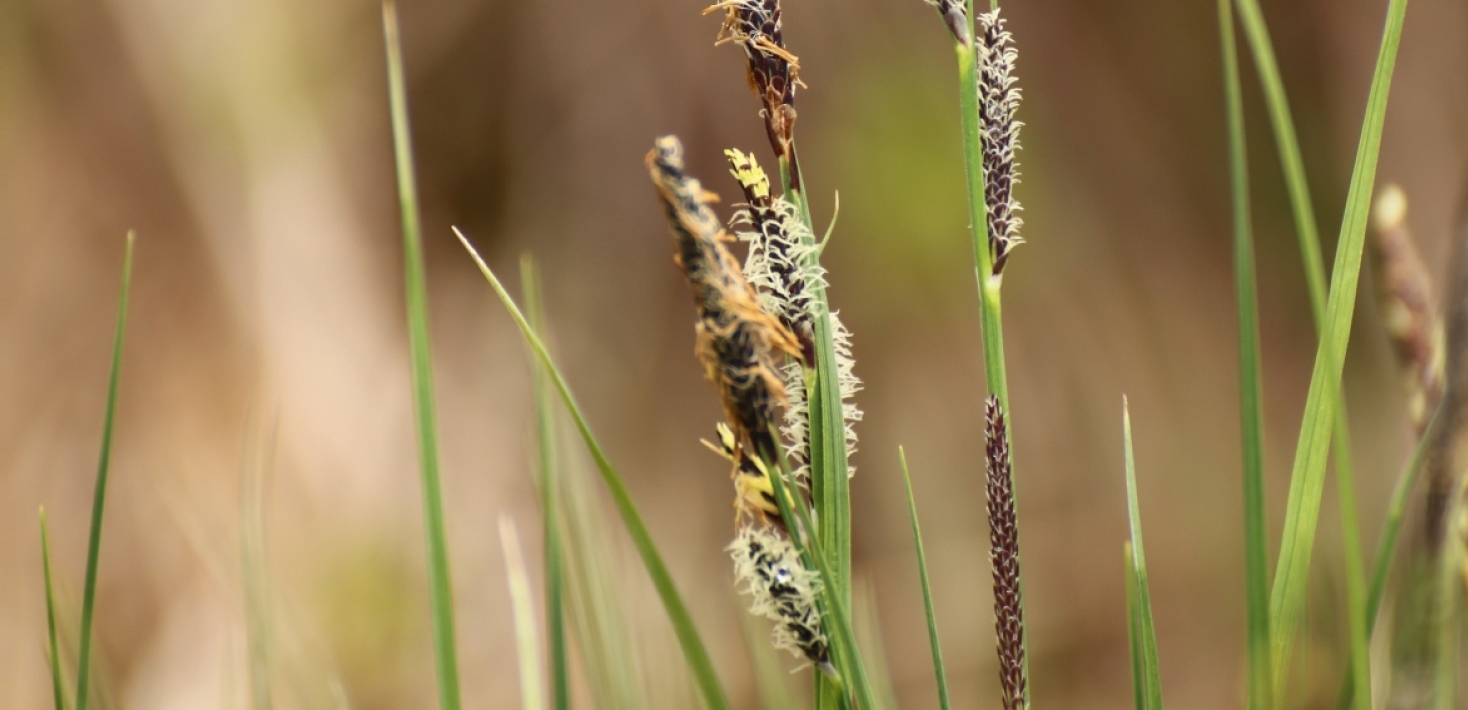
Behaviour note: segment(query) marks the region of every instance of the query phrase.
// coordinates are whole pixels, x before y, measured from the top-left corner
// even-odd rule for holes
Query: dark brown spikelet
[[[795,231],[801,227],[789,202],[772,194],[769,179],[752,155],[731,149],[725,151],[733,175],[740,186],[746,201],[744,208],[734,216],[734,225],[743,224],[753,228],[757,233],[748,237],[751,243],[751,261],[746,263],[746,275],[758,291],[762,289],[773,297],[764,304],[801,342],[803,363],[813,367],[815,360],[812,317],[813,296],[808,287],[806,262],[810,260],[813,247],[805,243]],[[757,256],[764,268],[751,266]]]
[[[998,660],[1002,694],[1002,707],[1006,710],[1017,710],[1023,708],[1027,691],[1027,680],[1025,672],[1025,633],[1020,594],[1020,575],[1017,524],[1010,469],[1009,447],[1005,417],[997,397],[990,396],[986,402],[987,511],[990,526],[991,556]]]
[[[1441,319],[1431,277],[1406,222],[1407,200],[1401,189],[1394,184],[1382,189],[1373,208],[1374,238],[1372,242],[1377,291],[1384,322],[1399,364],[1406,373],[1409,417],[1418,435],[1422,434],[1442,397],[1444,386],[1444,352]]]
[[[799,60],[785,48],[782,32],[780,0],[727,0],[707,8],[704,13],[726,11],[717,42],[734,42],[744,50],[747,60],[748,77],[751,87],[762,102],[762,112],[772,149],[778,156],[788,159],[792,166],[792,181],[798,177],[792,141],[795,118],[795,95],[798,86],[804,86],[799,78]]]
[[[988,234],[994,276],[1000,275],[1012,249],[1023,241],[1018,232],[1022,222],[1018,215],[1021,207],[1012,194],[1013,185],[1019,181],[1018,165],[1015,158],[1020,146],[1019,131],[1023,124],[1015,119],[1021,96],[1013,72],[1017,51],[997,9],[977,17],[977,52],[982,154]]]
[[[970,24],[967,20],[965,3],[958,0],[927,0],[928,4],[934,6],[944,21],[955,42],[963,46],[969,46],[972,41]]]
[[[702,189],[699,181],[685,174],[681,143],[673,136],[660,137],[647,157],[648,168],[667,211],[669,223],[677,245],[676,262],[688,278],[698,315],[695,352],[704,367],[706,379],[718,389],[729,421],[738,439],[766,461],[776,461],[776,447],[769,433],[776,422],[774,408],[785,404],[785,390],[777,368],[779,354],[800,355],[799,342],[778,320],[764,311],[740,267],[725,245],[731,239],[708,204],[718,198]]]

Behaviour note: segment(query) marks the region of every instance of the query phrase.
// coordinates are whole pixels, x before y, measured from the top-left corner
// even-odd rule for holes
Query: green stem
[[[998,398],[1009,424],[1009,437],[1014,442],[1013,414],[1010,406],[1004,353],[1001,298],[1002,279],[993,273],[993,260],[989,245],[981,138],[977,57],[974,47],[954,43],[958,64],[961,127],[963,139],[971,228],[981,313],[981,332],[987,389]],[[1024,656],[1023,674],[1028,678],[1029,656],[1026,637],[1023,644]],[[1011,488],[1017,500],[1013,459],[1011,450]],[[967,13],[970,18],[974,17],[974,0],[967,0]],[[1029,687],[1027,683],[1023,705],[1030,706]],[[1023,583],[1021,579],[1020,588],[1021,610],[1023,606]]]
[[[83,601],[76,698],[76,710],[86,710],[90,687],[90,656],[101,540],[119,384],[122,350],[127,320],[129,295],[133,264],[135,235],[129,231],[126,240],[121,287],[112,350],[110,371],[99,461],[95,483]]]
[[[418,206],[399,33],[395,9],[390,1],[383,4],[384,33],[387,50],[390,108],[400,208],[404,259],[404,281],[412,389],[420,459],[420,468],[437,678],[441,710],[457,710],[461,705],[455,634],[452,586],[439,462],[436,441],[436,420],[433,391],[424,255],[421,241]]]

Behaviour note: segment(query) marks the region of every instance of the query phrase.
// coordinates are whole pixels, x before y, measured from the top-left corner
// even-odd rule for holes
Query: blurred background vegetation
[[[263,525],[278,707],[428,708],[434,691],[379,7],[368,1],[8,0],[0,15],[0,706],[37,709],[49,704],[36,508],[47,506],[66,626],[74,629],[124,230],[139,230],[138,261],[100,581],[97,648],[113,701],[122,708],[244,707],[248,683],[242,549],[248,469],[264,476]],[[733,202],[720,150],[766,145],[736,49],[712,47],[717,22],[691,1],[428,0],[400,7],[427,239],[441,431],[465,696],[470,707],[508,707],[519,692],[496,516],[512,515],[532,551],[538,543],[527,361],[519,336],[447,230],[461,225],[504,275],[526,249],[540,258],[560,361],[669,559],[738,704],[756,706],[724,546],[732,534],[726,466],[698,446],[721,415],[691,355],[692,309],[641,159],[656,134],[678,132],[689,146],[690,168]],[[1191,708],[1238,707],[1243,678],[1243,562],[1225,137],[1215,7],[1207,2],[1050,0],[1005,6],[1020,52],[1026,245],[1006,269],[1009,358],[1034,694],[1041,706],[1129,707],[1121,547],[1126,531],[1121,452],[1121,394],[1130,396],[1167,697]],[[912,465],[956,704],[975,707],[995,697],[981,449],[982,370],[949,38],[920,0],[786,0],[785,33],[810,88],[799,96],[801,155],[818,224],[842,207],[828,256],[833,302],[853,331],[865,412],[854,484],[856,573],[873,587],[886,658],[903,707],[931,705],[934,693],[895,448],[905,444]],[[1409,9],[1378,177],[1403,184],[1428,263],[1441,264],[1468,161],[1468,5],[1419,0]],[[1335,234],[1385,5],[1377,0],[1305,0],[1265,4],[1294,109],[1324,234]],[[1272,522],[1276,531],[1315,342],[1301,267],[1264,114],[1246,64],[1260,271]],[[1365,538],[1371,544],[1411,435],[1379,319],[1365,296],[1346,368]],[[1333,690],[1342,666],[1337,518],[1328,492],[1312,610],[1312,679]],[[630,617],[645,641],[653,695],[678,708],[690,697],[667,626],[638,561],[619,559]]]

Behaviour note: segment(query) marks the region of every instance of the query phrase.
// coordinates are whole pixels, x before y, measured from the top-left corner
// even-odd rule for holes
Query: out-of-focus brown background
[[[49,706],[37,509],[47,507],[66,630],[74,636],[124,231],[138,229],[138,257],[100,578],[99,657],[117,708],[244,708],[248,679],[241,553],[243,482],[252,457],[268,456],[263,519],[274,617],[278,700],[282,707],[430,708],[433,676],[379,8],[374,2],[10,0],[0,7],[0,706]],[[401,8],[429,263],[437,387],[465,696],[470,707],[510,707],[519,693],[496,517],[513,516],[534,559],[538,552],[526,359],[517,333],[447,229],[460,224],[512,282],[521,251],[541,259],[561,361],[586,411],[647,517],[741,707],[755,707],[723,546],[731,534],[726,469],[699,446],[720,412],[691,355],[691,312],[641,160],[654,135],[678,132],[710,189],[735,195],[719,151],[732,145],[768,154],[737,49],[712,46],[717,23],[691,1],[429,0]],[[1235,354],[1221,77],[1213,2],[1015,2],[1007,12],[1021,52],[1025,245],[1009,263],[1005,305],[1034,696],[1049,707],[1129,707],[1121,544],[1125,532],[1120,423],[1122,394],[1130,397],[1166,694],[1186,708],[1238,707],[1244,627]],[[957,706],[992,706],[996,697],[979,449],[982,382],[977,306],[966,228],[953,56],[939,19],[918,0],[787,0],[786,42],[802,59],[799,136],[818,222],[842,208],[828,258],[833,302],[854,332],[864,411],[854,490],[857,570],[876,591],[884,649],[903,708],[931,706],[934,693],[895,448],[904,444],[912,464]],[[1417,0],[1409,9],[1378,175],[1404,185],[1429,263],[1440,264],[1468,156],[1468,7],[1457,0]],[[1265,2],[1327,239],[1333,241],[1385,8],[1381,0]],[[1314,343],[1299,258],[1251,65],[1246,65],[1266,375],[1271,514],[1276,532]],[[1388,489],[1410,443],[1402,398],[1376,312],[1363,297],[1347,369],[1365,539],[1374,542]],[[1333,689],[1339,654],[1339,527],[1331,488],[1322,521],[1309,677]],[[634,620],[672,688],[687,682],[639,562],[621,559]]]

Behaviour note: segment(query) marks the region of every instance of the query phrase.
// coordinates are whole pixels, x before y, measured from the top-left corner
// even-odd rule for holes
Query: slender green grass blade
[[[461,705],[450,566],[439,468],[429,333],[426,276],[421,238],[404,75],[396,11],[392,1],[383,4],[384,32],[387,56],[393,138],[402,226],[407,315],[415,415],[419,445],[438,689],[441,710],[458,710]]]
[[[499,526],[502,548],[505,559],[507,581],[513,609],[517,651],[519,660],[521,697],[523,710],[545,710],[545,701],[542,686],[541,661],[537,629],[538,623],[535,613],[530,582],[519,540],[513,521],[501,515]]]
[[[48,655],[52,680],[54,705],[54,710],[65,710],[67,706],[65,697],[64,684],[57,640],[55,605],[45,511],[42,507],[39,514],[42,563],[47,615]]]
[[[130,288],[133,266],[135,235],[130,231],[126,238],[120,293],[112,351],[108,389],[99,461],[95,483],[82,611],[76,697],[76,710],[85,710],[89,695],[91,639],[96,597],[96,586],[107,488],[123,345],[126,328]]]
[[[881,708],[861,657],[849,607],[842,595],[824,584],[820,595],[824,625],[834,652],[834,662],[844,684],[855,694],[856,708]],[[793,487],[782,453],[777,456],[779,468],[767,472],[778,507],[789,530],[808,532],[789,536],[808,566],[815,568],[823,580],[833,571],[824,549],[820,549],[821,536],[811,536],[807,533],[815,528],[812,517],[803,507],[791,508],[792,497],[787,492]],[[841,701],[847,698],[847,691],[825,698],[818,695],[818,701]]]
[[[1123,417],[1126,485],[1128,500],[1130,539],[1128,543],[1131,596],[1135,599],[1133,614],[1134,634],[1138,648],[1133,657],[1141,662],[1139,677],[1141,683],[1135,690],[1144,701],[1138,705],[1146,710],[1159,710],[1163,707],[1160,677],[1160,665],[1146,569],[1133,449],[1131,421],[1124,397]]]
[[[1146,684],[1146,658],[1142,643],[1141,610],[1138,594],[1138,576],[1136,572],[1131,541],[1124,541],[1124,556],[1125,586],[1130,661],[1134,698],[1134,709],[1139,710],[1148,710],[1148,697]]]
[[[560,515],[556,493],[557,448],[554,414],[551,405],[549,386],[544,369],[537,362],[534,368],[533,389],[538,455],[537,480],[540,488],[543,525],[544,562],[546,582],[545,605],[551,679],[552,708],[566,710],[570,705],[570,691],[563,597],[564,573],[558,521]],[[536,332],[547,333],[538,269],[534,260],[527,252],[521,259],[522,290],[529,322]]]
[[[1269,594],[1266,507],[1264,492],[1262,375],[1258,319],[1257,290],[1254,263],[1242,91],[1230,0],[1219,0],[1218,5],[1228,123],[1231,188],[1233,212],[1235,289],[1238,316],[1241,422],[1244,496],[1245,578],[1247,609],[1248,690],[1249,706],[1257,710],[1267,710],[1272,707],[1269,625]]]
[[[946,675],[931,591],[926,559],[912,485],[904,450],[899,446],[899,458],[902,470],[907,498],[910,519],[913,532],[919,576],[922,590],[928,633],[933,661],[935,680],[941,710],[948,710],[950,705]]]
[[[670,574],[621,478],[606,456],[544,344],[498,279],[461,232],[455,229],[455,233],[510,314],[546,370],[572,417],[605,483],[659,594],[705,702],[711,710],[726,710],[729,705],[714,669],[712,661],[674,584]]]
[[[1414,491],[1440,420],[1440,415],[1434,415],[1419,440],[1404,470],[1395,484],[1373,563],[1366,609],[1366,628],[1369,640],[1374,634],[1376,622],[1385,593],[1408,501]],[[1337,707],[1341,710],[1351,707],[1354,701],[1355,684],[1353,680],[1354,670],[1349,667],[1338,696]]]
[[[1339,237],[1324,321],[1292,471],[1284,533],[1271,598],[1271,626],[1276,700],[1281,696],[1294,636],[1299,627],[1308,585],[1309,568],[1319,514],[1325,466],[1335,419],[1333,401],[1339,388],[1359,276],[1360,263],[1371,190],[1374,181],[1387,102],[1406,5],[1405,0],[1391,0],[1382,42],[1370,92]]]
[[[1326,307],[1326,275],[1311,197],[1288,101],[1267,28],[1257,0],[1238,0],[1240,16],[1263,90],[1295,223],[1316,329],[1322,328]],[[1369,623],[1365,618],[1366,595],[1358,521],[1348,419],[1343,394],[1338,392],[1335,399],[1334,450],[1341,509],[1348,615],[1348,634],[1353,677],[1359,677],[1366,686],[1357,707],[1364,710],[1369,707]]]
[[[844,606],[851,608],[851,579],[850,558],[851,524],[849,471],[845,435],[844,406],[841,398],[832,319],[827,290],[823,284],[817,283],[812,289],[816,315],[813,322],[816,361],[814,378],[807,372],[810,462],[812,498],[821,523],[818,533],[830,570],[822,579],[827,589],[841,598]],[[798,180],[791,173],[791,162],[783,156],[779,159],[783,192],[793,200],[813,247],[814,231],[808,197],[803,191],[791,188],[795,184],[807,185],[803,178]],[[817,710],[838,706],[846,699],[844,693],[831,686],[828,676],[819,675],[817,679],[816,702]],[[818,249],[808,258],[819,261]]]

